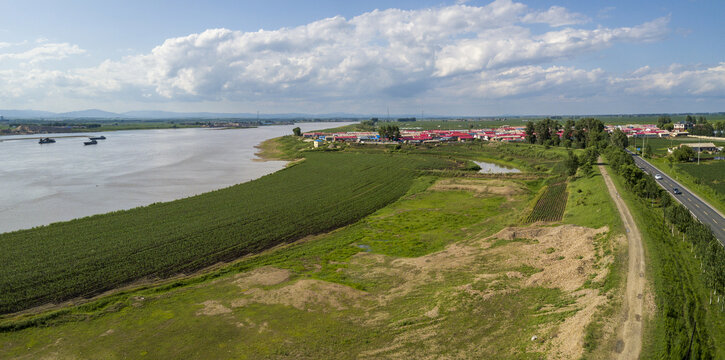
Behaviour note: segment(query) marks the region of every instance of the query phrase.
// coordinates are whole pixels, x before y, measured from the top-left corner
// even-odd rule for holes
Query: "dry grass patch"
[[[440,180],[430,187],[430,190],[437,191],[445,191],[458,190],[469,191],[479,196],[484,195],[501,195],[509,197],[516,195],[525,194],[528,190],[521,185],[515,182],[495,179],[482,179],[460,178],[446,178]]]

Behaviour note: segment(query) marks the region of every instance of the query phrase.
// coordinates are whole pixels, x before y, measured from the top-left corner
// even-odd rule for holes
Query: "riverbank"
[[[607,351],[612,329],[598,331],[594,353],[584,348],[587,326],[610,296],[616,298],[617,282],[611,286],[612,252],[617,226],[599,212],[612,204],[576,200],[569,203],[589,215],[586,220],[567,218],[567,223],[520,224],[530,210],[529,205],[563,158],[552,151],[544,158],[531,146],[508,144],[451,144],[432,148],[351,147],[335,151],[302,151],[304,162],[249,183],[199,196],[192,205],[186,199],[145,208],[165,214],[119,212],[131,216],[123,222],[105,215],[93,217],[105,225],[134,223],[115,233],[133,235],[128,239],[108,239],[104,231],[93,234],[74,250],[90,249],[72,256],[82,259],[105,254],[93,244],[125,244],[112,252],[126,264],[105,261],[103,266],[117,273],[142,270],[144,265],[175,257],[175,242],[164,242],[163,256],[134,260],[139,252],[117,254],[139,237],[151,256],[157,240],[167,233],[176,238],[197,238],[201,246],[185,243],[182,254],[200,250],[219,252],[218,239],[227,238],[234,247],[251,246],[252,253],[200,274],[120,291],[91,301],[80,299],[78,305],[26,316],[4,316],[0,323],[0,357],[42,357],[51,353],[61,357],[129,357],[180,358],[203,352],[208,357],[232,356],[302,358],[440,357],[453,352],[464,357],[550,357],[575,358]],[[271,233],[273,240],[288,239],[276,247],[269,242],[248,237],[286,227],[295,231],[353,214],[372,201],[377,203],[368,214],[295,242],[296,237]],[[512,163],[529,164],[526,177],[482,175],[469,167],[468,158],[480,159],[506,153]],[[600,177],[575,182],[583,194],[602,186]],[[68,256],[63,248],[53,248],[51,260],[33,255],[35,265]],[[189,253],[193,260],[184,260],[182,273],[190,275],[201,256]],[[231,220],[221,233],[216,231],[220,219]],[[145,219],[164,219],[165,223],[144,226]],[[202,338],[191,347],[179,338]],[[12,259],[0,259],[2,264],[19,269]],[[67,224],[98,229],[80,221]],[[68,270],[52,269],[48,272],[69,274]],[[19,286],[38,282],[20,279]],[[277,207],[279,215],[263,211]],[[379,200],[394,190],[393,198]],[[472,315],[482,321],[469,322]]]
[[[106,139],[93,146],[84,146],[80,137],[55,137],[56,143],[39,145],[38,140],[8,141],[0,142],[0,152],[13,155],[3,159],[3,170],[0,174],[3,190],[0,194],[0,233],[69,220],[86,216],[120,210],[188,197],[249,181],[285,168],[285,161],[255,162],[256,145],[265,140],[293,133],[294,124],[224,131],[203,128],[118,131],[111,134],[105,133]],[[306,123],[297,125],[307,129],[323,129],[330,123]],[[101,134],[85,133],[88,137]]]

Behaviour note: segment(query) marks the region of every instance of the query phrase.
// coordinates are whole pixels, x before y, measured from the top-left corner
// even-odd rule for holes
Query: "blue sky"
[[[721,18],[725,11],[724,1],[512,1],[314,1],[105,1],[26,1],[0,4],[0,108],[63,111],[96,108],[112,111],[149,110],[234,112],[383,113],[388,106],[392,112],[461,115],[622,113],[725,111],[725,28]]]

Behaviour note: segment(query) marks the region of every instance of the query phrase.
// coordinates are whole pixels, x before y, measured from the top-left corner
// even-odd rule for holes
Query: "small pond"
[[[519,169],[506,167],[496,164],[485,162],[477,161],[473,161],[482,168],[479,173],[489,174],[502,173],[518,173],[522,172]]]

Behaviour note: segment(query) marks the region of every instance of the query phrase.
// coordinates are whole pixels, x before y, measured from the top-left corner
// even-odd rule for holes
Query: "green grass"
[[[678,172],[690,175],[695,183],[710,187],[718,193],[723,195],[723,200],[725,200],[725,161],[713,161],[709,162],[704,162],[699,165],[695,163],[690,163],[676,164],[675,166]]]
[[[599,228],[606,225],[617,224],[617,229],[611,229],[616,232],[623,232],[623,229],[618,225],[622,223],[613,201],[606,190],[606,185],[597,167],[594,167],[594,174],[590,177],[579,177],[570,181],[568,187],[569,187],[567,205],[562,222],[595,228]]]
[[[717,305],[709,305],[708,293],[699,270],[699,261],[693,258],[687,243],[681,241],[681,235],[677,234],[673,236],[669,228],[664,226],[661,207],[654,207],[648,202],[637,199],[628,191],[624,191],[623,180],[617,175],[610,171],[622,197],[626,202],[642,233],[647,257],[647,276],[653,286],[655,298],[655,313],[652,319],[646,322],[644,328],[642,359],[681,359],[687,354],[691,337],[696,326],[690,358],[723,358],[725,354],[725,315]]]
[[[379,351],[373,357],[393,356],[401,353],[407,356],[440,356],[455,353],[477,358],[491,356],[506,358],[539,359],[544,354],[531,348],[530,334],[546,335],[539,332],[542,327],[554,326],[573,314],[573,310],[550,311],[570,306],[575,299],[558,289],[539,287],[522,287],[522,280],[503,276],[506,271],[518,271],[527,277],[542,270],[526,265],[510,265],[494,258],[471,264],[480,271],[501,274],[496,284],[488,283],[478,285],[508,292],[485,299],[459,291],[457,287],[472,281],[469,267],[448,270],[412,288],[409,293],[378,305],[375,299],[406,283],[399,277],[380,269],[395,269],[389,265],[396,257],[386,255],[384,262],[353,256],[364,251],[356,246],[361,236],[369,236],[370,232],[389,231],[391,226],[407,230],[412,237],[423,235],[437,227],[451,230],[461,225],[469,225],[469,230],[448,235],[448,241],[460,241],[479,231],[492,232],[505,225],[510,213],[521,209],[527,198],[504,205],[497,197],[477,197],[457,191],[424,191],[433,179],[425,177],[417,180],[405,197],[357,223],[309,241],[301,242],[242,261],[223,270],[229,275],[187,286],[173,287],[164,290],[146,289],[114,298],[119,303],[88,307],[57,319],[48,326],[34,327],[0,334],[0,358],[23,356],[34,358],[47,356],[89,358],[281,358],[357,358],[365,351]],[[233,307],[233,301],[245,296],[234,282],[236,272],[264,265],[291,269],[293,274],[290,284],[301,279],[322,279],[339,283],[360,284],[369,294],[360,309],[343,300],[344,309],[332,309],[322,305],[303,310],[277,304],[253,303],[243,307]],[[425,253],[414,243],[402,239],[397,246],[374,249],[374,253]],[[203,303],[211,299],[232,311],[218,315],[198,315]],[[429,218],[424,214],[433,208],[451,214],[470,214],[463,220],[450,225],[447,217]],[[434,318],[423,315],[437,305],[441,314]],[[491,217],[489,208],[497,205],[502,213],[497,217]],[[369,322],[377,316],[384,316],[383,321]],[[262,287],[266,289],[279,288],[282,284]],[[387,350],[392,343],[400,343],[399,347]],[[415,216],[398,216],[407,213],[420,213]],[[421,227],[422,218],[431,225]],[[417,334],[435,334],[431,338]],[[448,195],[452,201],[442,201]]]
[[[247,183],[189,198],[125,211],[121,211],[0,235],[0,312],[8,313],[51,302],[59,302],[79,296],[93,295],[145,277],[165,277],[180,273],[187,273],[221,261],[227,261],[308,235],[330,230],[355,221],[392,202],[407,192],[413,181],[423,169],[444,167],[451,163],[440,158],[389,154],[323,153],[307,153],[307,160],[298,165]]]

